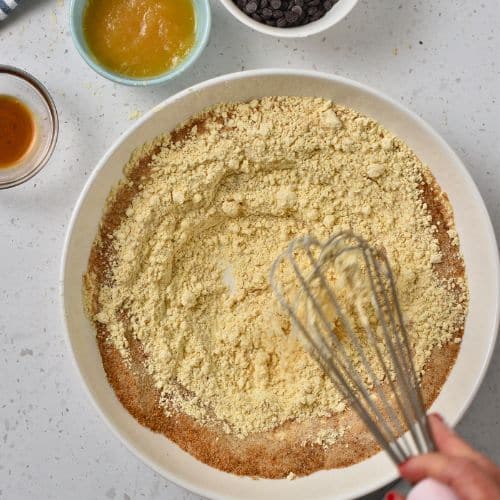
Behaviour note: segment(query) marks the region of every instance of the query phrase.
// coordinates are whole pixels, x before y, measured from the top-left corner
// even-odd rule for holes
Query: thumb
[[[443,453],[456,457],[471,460],[494,476],[499,473],[496,465],[489,460],[470,446],[445,423],[442,417],[438,414],[431,414],[428,418],[430,429],[438,450]]]
[[[476,458],[477,453],[450,428],[444,421],[442,416],[438,414],[430,414],[428,418],[429,425],[438,450],[440,451],[454,456],[468,458]]]

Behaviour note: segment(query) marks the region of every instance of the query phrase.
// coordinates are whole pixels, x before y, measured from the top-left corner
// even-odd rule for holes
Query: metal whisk
[[[303,237],[291,242],[285,252],[276,259],[271,270],[271,283],[278,300],[291,316],[293,331],[298,334],[311,354],[320,364],[342,394],[347,399],[381,446],[396,464],[401,464],[412,456],[433,451],[435,447],[428,425],[409,340],[398,299],[392,271],[385,253],[374,249],[364,240],[351,232],[340,232],[323,244],[313,237]]]

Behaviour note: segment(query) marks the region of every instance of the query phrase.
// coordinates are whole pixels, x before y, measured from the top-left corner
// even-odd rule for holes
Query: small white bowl
[[[359,0],[338,0],[328,12],[321,18],[306,25],[294,27],[282,28],[270,26],[256,21],[239,9],[233,0],[220,0],[229,12],[241,22],[251,28],[259,32],[269,35],[282,38],[302,38],[317,34],[326,30],[341,21],[354,7]]]

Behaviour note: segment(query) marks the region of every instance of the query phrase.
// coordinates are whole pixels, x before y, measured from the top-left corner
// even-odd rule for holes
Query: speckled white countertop
[[[68,355],[63,333],[58,294],[58,278],[63,240],[73,206],[90,172],[111,143],[131,125],[134,117],[181,89],[216,75],[261,67],[306,68],[338,73],[380,89],[421,115],[452,145],[471,172],[485,200],[499,238],[500,234],[500,60],[500,5],[494,0],[479,2],[363,0],[345,20],[325,34],[301,41],[288,41],[269,38],[244,28],[213,0],[213,28],[210,43],[198,63],[172,84],[158,88],[129,88],[113,84],[95,74],[82,61],[71,43],[68,25],[68,0],[25,1],[8,20],[0,24],[0,63],[23,67],[44,82],[53,96],[60,114],[60,134],[56,152],[44,170],[24,186],[0,192],[0,499],[111,499],[124,500],[146,498],[192,499],[199,498],[168,482],[140,462],[112,435],[87,398]],[[500,461],[500,351],[497,347],[484,382],[474,402],[457,429],[478,448]]]

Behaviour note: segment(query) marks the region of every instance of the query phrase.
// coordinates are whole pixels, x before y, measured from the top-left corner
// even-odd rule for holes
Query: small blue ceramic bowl
[[[192,0],[195,11],[196,21],[196,38],[195,43],[191,51],[185,59],[178,65],[169,71],[158,76],[147,78],[134,78],[113,72],[102,66],[96,59],[91,52],[86,42],[83,32],[83,16],[88,0],[71,0],[70,11],[70,23],[72,39],[78,51],[87,64],[94,70],[102,76],[112,81],[122,84],[133,86],[144,86],[161,84],[165,83],[179,75],[187,68],[194,63],[204,49],[208,42],[211,25],[211,13],[209,4],[209,0]]]

